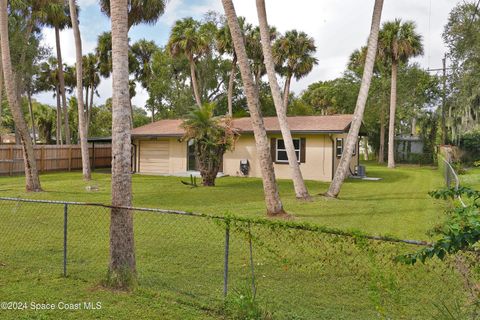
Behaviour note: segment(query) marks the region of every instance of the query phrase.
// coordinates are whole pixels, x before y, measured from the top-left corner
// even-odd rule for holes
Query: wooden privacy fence
[[[34,146],[37,168],[40,172],[55,171],[70,171],[82,168],[82,163],[80,145],[39,145]],[[0,175],[8,175],[24,173],[24,166],[23,153],[21,145],[0,145]],[[89,149],[91,169],[100,168],[107,168],[111,166],[111,144],[105,144],[99,145],[97,144],[94,149],[91,145]]]

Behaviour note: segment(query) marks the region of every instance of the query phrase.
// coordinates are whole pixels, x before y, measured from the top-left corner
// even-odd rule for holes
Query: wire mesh
[[[458,257],[450,257],[445,261],[431,260],[423,264],[410,266],[393,261],[399,255],[419,249],[409,244],[367,239],[361,236],[334,235],[287,224],[271,224],[265,221],[197,215],[135,209],[133,213],[139,290],[151,293],[152,297],[161,297],[220,314],[230,310],[229,303],[238,308],[242,297],[255,297],[256,304],[266,318],[283,319],[370,319],[379,317],[389,319],[423,319],[441,317],[444,307],[451,313],[457,304],[470,306],[471,293],[466,287],[465,272],[458,268]],[[0,199],[0,275],[16,274],[20,277],[30,277],[33,284],[37,277],[61,278],[63,273],[64,243],[64,206],[68,208],[66,255],[67,276],[97,285],[105,278],[109,260],[109,240],[110,208],[101,206],[69,203],[33,202]],[[228,253],[228,294],[224,299],[227,225],[229,232]]]

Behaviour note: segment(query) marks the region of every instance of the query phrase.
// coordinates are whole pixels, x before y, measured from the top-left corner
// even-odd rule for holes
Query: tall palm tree
[[[222,0],[223,6],[231,33],[235,50],[237,54],[239,67],[242,79],[253,128],[257,151],[260,162],[260,166],[262,174],[265,200],[268,215],[279,215],[285,213],[283,207],[278,191],[272,159],[270,152],[270,147],[263,120],[260,109],[258,87],[255,85],[248,58],[242,33],[232,0]]]
[[[41,191],[41,186],[36,165],[36,161],[32,142],[22,110],[17,89],[17,85],[13,71],[11,59],[10,50],[8,27],[7,0],[0,0],[0,41],[4,79],[8,102],[13,116],[16,128],[21,140],[24,158],[26,185],[26,190],[36,192]]]
[[[280,74],[285,77],[284,94],[283,92],[285,112],[287,111],[290,92],[290,88],[292,77],[298,80],[309,74],[318,61],[314,56],[316,49],[313,38],[308,36],[306,33],[295,30],[286,31],[285,35],[276,40],[274,47],[274,56],[277,67]]]
[[[171,31],[171,34],[167,46],[169,52],[170,52],[173,57],[184,56],[188,59],[190,67],[191,79],[195,100],[199,108],[201,108],[202,104],[200,92],[196,74],[196,60],[204,53],[208,52],[210,44],[206,33],[203,32],[201,23],[191,18],[185,18],[180,20],[177,20]]]
[[[231,67],[229,78],[229,82],[227,92],[227,96],[228,114],[231,118],[233,115],[233,97],[234,83],[236,75],[237,63],[237,55],[236,55],[229,27],[227,22],[225,21],[222,27],[219,28],[216,37],[216,43],[217,49],[220,54],[228,54],[232,56]],[[244,35],[245,31],[245,28],[252,28],[246,24],[244,17],[238,17],[239,23]]]
[[[69,7],[63,0],[54,0],[48,2],[45,7],[45,18],[44,23],[55,29],[56,50],[58,65],[58,73],[60,97],[62,101],[64,121],[64,131],[66,144],[71,144],[69,121],[65,87],[65,82],[63,66],[62,53],[60,39],[60,31],[71,27],[71,21]]]
[[[256,3],[259,22],[259,27],[261,35],[261,40],[266,69],[270,85],[279,123],[287,154],[288,161],[292,172],[292,178],[297,199],[308,200],[310,197],[304,181],[302,175],[295,150],[291,133],[287,120],[286,111],[285,113],[286,107],[282,100],[281,91],[276,78],[275,66],[270,39],[270,30],[268,24],[265,4],[265,0],[257,0]]]
[[[346,141],[344,150],[329,189],[325,195],[328,197],[337,197],[344,180],[348,174],[353,152],[356,147],[358,137],[368,96],[368,94],[373,74],[377,51],[381,16],[383,7],[383,0],[375,0],[370,33],[368,41],[366,59],[361,84],[351,125]]]
[[[138,25],[144,23],[152,25],[156,23],[165,10],[165,0],[128,0],[128,31],[133,26]],[[101,10],[109,17],[111,17],[111,0],[100,0]]]
[[[39,70],[39,74],[36,85],[38,91],[53,91],[53,96],[56,97],[57,106],[56,119],[56,143],[57,145],[61,144],[62,138],[62,115],[60,95],[58,76],[58,71],[57,62],[56,58],[50,57],[48,60],[40,64]]]
[[[82,172],[84,180],[90,180],[91,176],[88,141],[87,140],[87,131],[85,117],[85,111],[83,95],[83,65],[82,44],[77,13],[76,0],[69,0],[69,5],[72,27],[74,35],[76,52],[76,80],[77,96],[78,118],[78,127],[80,142],[82,162]]]
[[[262,48],[260,30],[258,26],[254,28],[250,26],[245,28],[245,44],[247,53],[251,66],[254,78],[254,81],[257,87],[260,88],[260,83],[262,76],[266,75],[266,70],[264,62],[263,52]],[[276,39],[278,34],[275,27],[270,27],[270,41],[274,41]]]
[[[98,91],[96,90],[100,83],[100,77],[98,57],[92,53],[83,56],[82,68],[83,66],[83,84],[85,88],[85,114],[86,118],[87,136],[90,120],[90,110],[93,106],[93,102],[94,96]]]
[[[380,32],[379,39],[379,55],[390,61],[391,65],[391,80],[390,103],[389,131],[388,140],[388,168],[395,168],[395,147],[394,143],[395,131],[395,122],[397,95],[397,80],[398,66],[401,62],[406,63],[411,58],[423,54],[422,36],[416,32],[416,24],[412,21],[401,22],[401,19],[394,19],[396,20],[384,23]]]
[[[112,193],[112,203],[110,229],[110,249],[109,282],[112,286],[120,288],[129,288],[136,279],[136,266],[134,244],[133,217],[132,212],[124,207],[130,207],[132,203],[131,158],[131,136],[130,131],[131,117],[129,91],[128,30],[128,0],[111,0],[110,7],[112,31],[112,74],[113,78],[112,117],[112,179],[111,183]]]

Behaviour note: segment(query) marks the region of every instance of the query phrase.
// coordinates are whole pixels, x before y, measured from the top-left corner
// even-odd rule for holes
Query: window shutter
[[[305,163],[306,161],[306,140],[305,138],[301,138],[300,141],[300,161],[301,163]]]
[[[272,161],[274,164],[276,161],[276,138],[271,138],[271,145],[270,145]]]

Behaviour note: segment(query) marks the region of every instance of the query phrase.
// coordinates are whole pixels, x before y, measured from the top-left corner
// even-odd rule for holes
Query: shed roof
[[[288,117],[288,123],[292,133],[342,133],[348,131],[354,115],[330,115],[328,116],[302,116]],[[142,137],[146,136],[153,137],[175,137],[184,135],[184,131],[181,127],[183,119],[168,119],[164,120],[160,120],[132,130],[132,137]],[[234,127],[238,129],[241,133],[252,133],[253,129],[250,117],[238,118],[233,120]],[[280,132],[280,128],[277,117],[265,117],[264,122],[267,133],[275,133]]]

